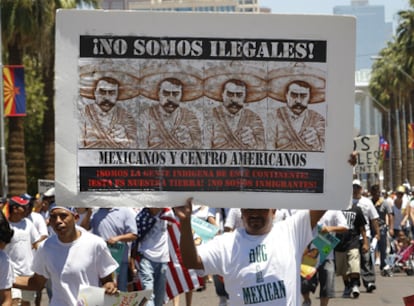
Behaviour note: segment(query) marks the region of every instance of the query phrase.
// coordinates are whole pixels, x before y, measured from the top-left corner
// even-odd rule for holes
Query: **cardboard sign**
[[[55,183],[54,180],[38,179],[38,192],[39,194],[43,194],[45,192],[49,189],[53,187]]]
[[[368,173],[379,173],[379,164],[381,155],[378,135],[367,135],[354,138],[354,151],[358,152],[357,163],[355,167],[355,171],[357,174]]]
[[[128,292],[120,292],[116,295],[106,295],[104,288],[96,287],[81,287],[79,294],[77,306],[140,306],[146,305],[146,303],[150,298],[153,290],[148,290]]]
[[[309,280],[314,276],[317,271],[317,269],[325,260],[328,256],[334,249],[340,240],[333,235],[329,233],[321,234],[320,232],[312,241],[310,246],[305,253],[302,258],[301,271],[301,276]]]
[[[341,208],[349,196],[349,190],[343,188],[352,178],[352,168],[346,163],[352,147],[354,83],[355,17],[338,16],[251,14],[175,13],[157,12],[60,10],[57,14],[56,49],[56,201],[84,206],[179,206],[190,196],[195,196],[210,206],[229,207]]]
[[[199,218],[194,216],[192,216],[191,221],[192,228],[196,234],[200,237],[203,242],[204,243],[210,240],[216,235],[219,230],[220,229],[216,226],[211,224],[210,223]]]

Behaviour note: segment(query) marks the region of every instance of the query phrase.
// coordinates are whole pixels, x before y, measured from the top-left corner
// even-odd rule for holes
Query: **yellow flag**
[[[408,148],[410,149],[414,149],[414,123],[409,123],[408,126]]]

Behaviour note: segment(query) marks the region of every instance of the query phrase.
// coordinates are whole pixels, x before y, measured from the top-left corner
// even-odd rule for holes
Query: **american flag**
[[[136,217],[137,229],[138,230],[137,235],[138,236],[140,240],[149,232],[154,224],[155,224],[156,220],[151,214],[148,208],[143,208],[137,215]]]
[[[202,286],[202,279],[198,277],[194,270],[190,270],[184,267],[182,261],[181,255],[179,247],[180,233],[180,225],[175,219],[175,222],[171,222],[168,227],[169,239],[170,262],[168,263],[167,276],[167,283],[166,290],[167,296],[166,302],[170,299],[182,293],[188,292],[198,288]]]
[[[168,207],[160,214],[160,219],[166,220],[168,223],[167,229],[168,229],[168,239],[170,258],[167,266],[166,277],[167,281],[166,288],[166,294],[164,299],[165,303],[182,293],[189,292],[202,286],[203,280],[197,276],[196,271],[185,268],[183,264],[179,247],[180,233],[180,225],[176,218],[171,216],[172,211]],[[137,290],[143,290],[139,280],[136,285]],[[137,266],[140,258],[136,258],[136,264]]]

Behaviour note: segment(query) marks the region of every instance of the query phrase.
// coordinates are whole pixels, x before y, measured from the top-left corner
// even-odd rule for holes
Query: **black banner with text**
[[[135,191],[251,191],[286,192],[322,193],[324,173],[322,169],[280,169],[258,168],[211,167],[207,168],[171,167],[156,168],[152,167],[80,167],[80,191],[84,192],[91,191],[118,191],[122,190]]]

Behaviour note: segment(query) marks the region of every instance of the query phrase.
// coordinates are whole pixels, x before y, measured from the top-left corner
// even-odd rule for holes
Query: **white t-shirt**
[[[169,255],[168,238],[168,233],[167,229],[168,221],[161,218],[175,218],[174,214],[172,210],[162,211],[154,217],[157,219],[155,223],[149,232],[145,236],[141,242],[139,243],[139,247],[138,251],[144,255],[148,259],[154,262],[162,263],[167,263],[170,259]]]
[[[12,238],[10,243],[6,245],[5,249],[4,249],[10,258],[13,265],[13,268],[16,276],[31,276],[33,273],[31,267],[33,259],[32,244],[38,240],[39,240],[40,236],[38,232],[32,222],[28,218],[24,218],[18,222],[10,222],[10,227],[14,230],[14,234]]]
[[[348,229],[349,228],[344,214],[339,210],[329,210],[325,212],[325,213],[318,222],[318,226],[339,226],[344,227]],[[325,258],[333,260],[334,258],[334,253],[333,251],[329,253],[329,255]],[[316,237],[317,233],[317,227],[315,227],[313,233],[314,237]],[[329,234],[335,235],[334,231],[333,233]]]
[[[394,217],[394,229],[399,230],[401,230],[401,223],[404,217],[405,212],[407,208],[407,205],[411,205],[409,202],[408,198],[404,196],[402,199],[402,204],[400,210],[393,202],[392,207],[392,209]]]
[[[209,207],[205,205],[199,204],[194,204],[193,202],[192,211],[192,215],[201,219],[205,221],[207,221],[209,212]]]
[[[48,236],[48,230],[47,225],[45,220],[41,214],[36,212],[31,212],[29,216],[28,217],[33,223],[38,232],[41,236]]]
[[[285,220],[297,212],[299,210],[291,209],[277,209],[275,215],[273,222],[275,222],[273,223],[283,221]]]
[[[233,232],[217,236],[212,240],[198,247],[198,253],[202,260],[205,274],[218,274],[223,276],[230,297],[229,306],[236,306],[251,304],[279,306],[294,306],[301,305],[300,288],[300,267],[303,251],[312,238],[309,211],[305,210],[297,213],[283,222],[274,223],[271,232],[265,235],[255,236],[247,234],[244,228],[240,228]]]
[[[2,290],[12,288],[14,280],[14,274],[12,264],[8,255],[2,250],[0,250],[0,290]]]
[[[366,221],[365,229],[366,231],[366,236],[371,239],[370,220],[377,219],[379,218],[379,214],[371,200],[369,198],[362,196],[359,200],[356,199],[352,199],[352,202],[356,201],[358,207],[360,207],[363,213],[364,217]]]
[[[99,279],[107,276],[115,271],[118,265],[111,255],[105,241],[101,238],[86,231],[81,231],[81,237],[70,243],[62,243],[56,234],[47,239],[39,248],[35,256],[32,267],[34,272],[51,280],[53,295],[49,306],[70,306],[77,305],[77,299],[79,291],[81,285],[94,286],[100,286]]]
[[[224,227],[227,227],[231,229],[231,230],[235,230],[237,228],[242,227],[244,226],[242,221],[241,214],[241,209],[239,208],[232,208],[230,209],[229,210],[226,219]]]

